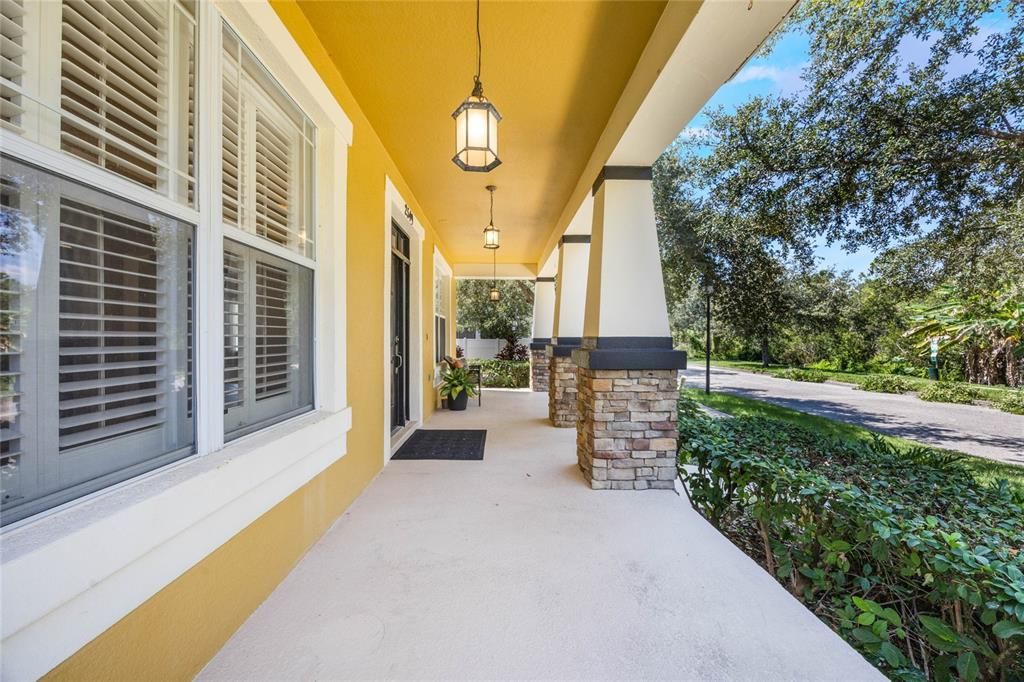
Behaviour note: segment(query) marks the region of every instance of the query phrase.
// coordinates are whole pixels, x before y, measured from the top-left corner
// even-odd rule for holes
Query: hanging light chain
[[[479,99],[483,99],[483,88],[481,80],[482,50],[482,42],[480,26],[480,0],[477,0],[476,7],[476,24],[477,46],[477,64],[476,73],[474,77],[474,87],[471,96],[475,97]]]

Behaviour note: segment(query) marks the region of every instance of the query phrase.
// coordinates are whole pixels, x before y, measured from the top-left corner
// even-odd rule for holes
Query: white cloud
[[[801,76],[803,65],[798,65],[790,67],[780,67],[762,64],[750,64],[743,68],[735,77],[732,82],[737,84],[764,80],[771,81],[782,94],[789,94],[800,90],[803,86],[803,80]]]

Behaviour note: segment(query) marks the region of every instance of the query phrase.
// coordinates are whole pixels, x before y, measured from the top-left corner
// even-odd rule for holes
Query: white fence
[[[505,344],[504,339],[462,338],[456,338],[456,344],[463,349],[465,357],[469,359],[493,359]],[[528,346],[532,339],[530,338],[523,338],[518,342]]]

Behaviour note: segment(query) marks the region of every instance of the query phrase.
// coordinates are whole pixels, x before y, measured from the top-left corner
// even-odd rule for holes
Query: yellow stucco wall
[[[49,673],[49,679],[104,680],[187,680],[197,673],[382,468],[384,451],[383,381],[385,359],[383,355],[384,298],[389,290],[384,281],[385,174],[396,185],[424,226],[422,298],[424,374],[423,415],[433,414],[436,399],[433,387],[433,252],[436,244],[447,255],[419,205],[300,10],[290,0],[271,2],[354,124],[354,136],[348,159],[347,253],[348,395],[353,411],[353,426],[348,436],[348,454]],[[449,352],[454,354],[454,280],[449,318]]]

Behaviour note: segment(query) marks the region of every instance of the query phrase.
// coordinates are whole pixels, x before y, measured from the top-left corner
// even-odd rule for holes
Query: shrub
[[[495,359],[475,361],[473,366],[479,366],[481,371],[481,382],[484,387],[495,388],[523,388],[529,386],[530,378],[530,361],[512,361]]]
[[[998,405],[1000,410],[1013,414],[1024,415],[1024,390],[1007,391],[1007,394],[999,400]]]
[[[804,382],[821,383],[826,381],[829,377],[824,373],[814,369],[809,369],[795,368],[791,367],[782,370],[776,373],[776,376],[796,381]]]
[[[764,567],[827,624],[892,679],[951,679],[1019,680],[1024,674],[1024,501],[1004,480],[997,485],[979,485],[957,458],[922,447],[899,449],[883,441],[823,441],[819,434],[785,421],[753,417],[715,420],[702,415],[680,415],[680,460],[697,466],[693,473],[680,469],[694,507]]]
[[[868,391],[890,393],[904,393],[912,390],[912,385],[906,378],[896,375],[868,375],[860,384],[859,388]]]
[[[940,381],[928,383],[918,393],[918,397],[922,400],[933,402],[968,404],[972,403],[973,397],[973,392],[965,385],[949,382]]]
[[[521,362],[529,360],[529,350],[525,345],[517,342],[506,341],[506,343],[496,355],[495,357],[497,360]]]
[[[702,413],[701,405],[693,396],[692,391],[686,390],[681,390],[677,402],[677,411],[679,416],[695,416]]]

